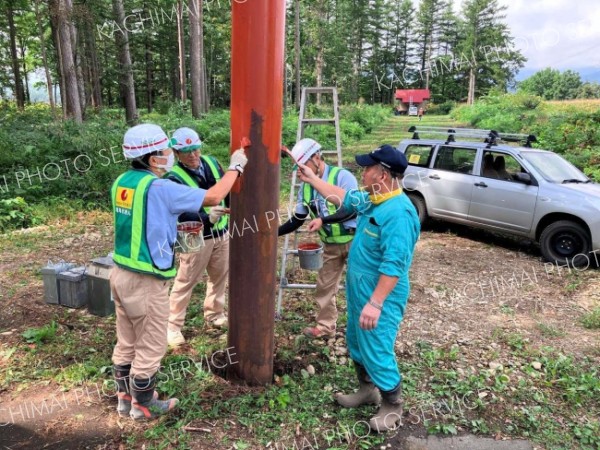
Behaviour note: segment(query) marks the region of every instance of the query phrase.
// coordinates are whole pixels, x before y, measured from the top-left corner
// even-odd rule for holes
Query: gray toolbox
[[[92,259],[91,263],[88,267],[87,272],[88,300],[88,311],[92,314],[104,317],[115,313],[115,308],[114,301],[111,294],[110,283],[109,279],[111,270],[115,266],[111,254],[107,255],[109,256]]]
[[[82,266],[69,269],[69,270],[58,274],[60,303],[61,305],[72,308],[80,308],[86,305],[88,301],[88,293],[86,277],[86,268]]]
[[[59,273],[63,272],[75,267],[75,263],[67,263],[63,261],[56,263],[49,261],[47,265],[41,269],[44,289],[44,298],[46,303],[51,304],[60,304],[59,287],[59,282],[57,277]]]

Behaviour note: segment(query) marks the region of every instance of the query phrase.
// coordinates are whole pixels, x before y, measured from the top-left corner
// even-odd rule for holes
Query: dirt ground
[[[414,356],[418,341],[428,341],[435,347],[448,347],[458,343],[466,354],[465,367],[486,367],[495,359],[510,364],[511,354],[502,354],[496,344],[499,333],[519,333],[533,346],[548,346],[577,357],[586,356],[600,363],[600,333],[596,330],[586,330],[579,322],[580,315],[600,305],[600,271],[594,269],[583,272],[553,267],[544,263],[534,245],[460,227],[436,224],[422,232],[415,255],[411,274],[412,293],[397,345],[398,358]],[[42,281],[38,271],[50,259],[54,261],[61,259],[82,263],[110,251],[112,238],[106,215],[81,214],[79,223],[62,227],[41,227],[4,238],[7,244],[0,255],[0,350],[27,345],[21,336],[25,329],[47,325],[60,310],[59,323],[67,326],[88,313],[83,310],[68,310],[44,303]],[[0,391],[0,449],[102,449],[127,448],[122,433],[131,429],[131,421],[119,419],[114,412],[114,400],[87,388],[64,393],[57,382],[31,382],[25,386],[9,385]],[[0,353],[0,371],[10,371],[12,356]],[[51,400],[44,411],[37,413],[31,408],[42,399]],[[390,441],[395,448],[403,448],[399,437]],[[558,333],[543,333],[550,328]],[[413,432],[422,436],[422,429]]]

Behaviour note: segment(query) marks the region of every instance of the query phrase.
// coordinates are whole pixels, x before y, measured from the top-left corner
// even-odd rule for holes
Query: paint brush
[[[296,165],[297,167],[298,163],[297,160],[296,160],[291,152],[286,146],[282,146],[281,148],[281,152],[284,154],[288,155]]]

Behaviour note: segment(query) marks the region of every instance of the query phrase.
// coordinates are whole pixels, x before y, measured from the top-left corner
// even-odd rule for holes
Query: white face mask
[[[174,155],[172,151],[167,157],[167,162],[164,164],[159,164],[155,167],[160,168],[161,168],[168,172],[173,168],[174,164]]]

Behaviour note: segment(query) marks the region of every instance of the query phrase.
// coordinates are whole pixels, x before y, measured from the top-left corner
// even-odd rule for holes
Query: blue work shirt
[[[381,274],[393,277],[400,277],[399,284],[408,284],[408,272],[412,259],[413,250],[420,233],[420,225],[415,208],[404,193],[390,198],[377,205],[372,202],[368,193],[364,191],[352,190],[347,192],[343,202],[343,208],[358,213],[356,234],[350,250],[348,262],[348,270],[356,270],[373,275]]]
[[[165,270],[171,268],[173,261],[173,255],[172,246],[175,242],[177,237],[177,223],[179,215],[185,212],[197,212],[201,209],[207,190],[191,187],[179,184],[167,179],[158,178],[152,182],[148,192],[147,204],[146,233],[147,241],[154,264],[160,269]]]

